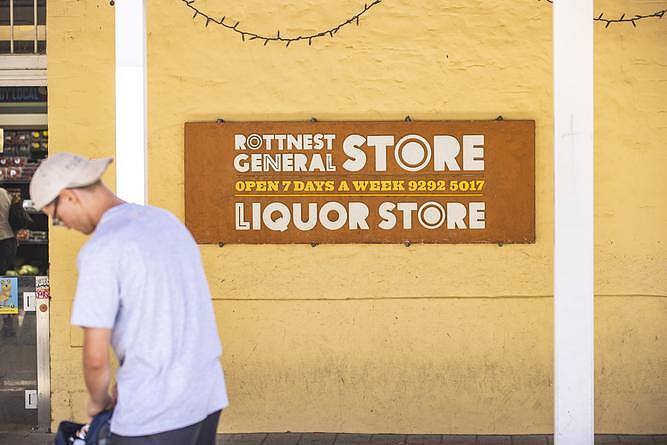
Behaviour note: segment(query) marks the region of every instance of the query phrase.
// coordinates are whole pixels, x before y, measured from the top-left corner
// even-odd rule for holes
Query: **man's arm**
[[[109,357],[109,353],[111,337],[111,329],[103,328],[84,328],[83,367],[85,382],[89,393],[90,399],[88,406],[88,414],[92,417],[100,412],[113,407],[114,401],[109,394],[109,387],[111,379],[111,367]]]

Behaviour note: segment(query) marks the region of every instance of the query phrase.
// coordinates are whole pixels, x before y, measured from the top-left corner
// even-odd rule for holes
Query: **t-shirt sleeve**
[[[71,320],[72,325],[93,328],[112,328],[119,308],[120,296],[117,268],[113,261],[113,255],[108,249],[81,250],[77,261],[78,267],[78,280]]]

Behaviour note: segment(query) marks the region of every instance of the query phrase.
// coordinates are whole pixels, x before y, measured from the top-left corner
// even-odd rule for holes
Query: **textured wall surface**
[[[546,1],[510,1],[499,6],[482,1],[424,2],[385,0],[354,25],[334,36],[286,47],[254,41],[242,43],[240,36],[197,17],[179,0],[148,5],[149,201],[183,217],[183,123],[200,120],[304,120],[314,116],[321,120],[442,119],[534,119],[536,123],[536,245],[387,245],[201,246],[225,349],[223,358],[232,405],[222,415],[221,430],[229,432],[268,431],[311,431],[459,433],[535,433],[552,431],[553,300],[552,271],[553,229],[551,7]],[[667,180],[661,171],[667,160],[662,142],[667,136],[667,22],[650,19],[633,25],[596,26],[596,431],[602,432],[650,433],[667,431],[667,357],[666,206]],[[92,156],[113,154],[113,8],[106,2],[63,1],[49,8],[49,113],[52,151],[72,150]],[[53,296],[52,366],[54,419],[83,416],[85,395],[80,369],[81,333],[67,325],[76,276],[75,251],[84,238],[55,230],[51,241]],[[225,2],[197,0],[198,7],[216,17],[226,16],[241,22],[240,28],[263,34],[297,35],[331,27],[357,12],[364,2],[311,0]],[[613,15],[650,12],[667,7],[663,1],[600,1],[595,10]]]
[[[51,152],[72,151],[91,157],[114,156],[114,21],[113,11],[106,2],[85,2],[73,0],[48,2],[47,21],[49,28],[48,43],[49,133]],[[70,418],[85,419],[86,394],[81,369],[81,331],[69,327],[71,303],[76,288],[76,254],[86,238],[76,232],[64,230],[51,230],[49,236],[51,295],[51,356],[52,428],[57,428],[59,421]],[[114,169],[110,168],[103,180],[113,186],[115,180]]]

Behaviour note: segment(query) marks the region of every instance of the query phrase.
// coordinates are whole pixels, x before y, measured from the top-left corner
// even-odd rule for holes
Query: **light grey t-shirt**
[[[176,217],[162,209],[132,204],[123,204],[106,211],[92,236],[78,254],[79,277],[71,321],[74,325],[97,328],[112,328],[112,345],[120,363],[117,379],[119,397],[111,423],[112,433],[127,436],[148,435],[184,427],[201,421],[209,414],[226,407],[228,403],[223,373],[219,360],[222,351],[217,331],[209,289],[202,265],[199,251],[190,233]]]

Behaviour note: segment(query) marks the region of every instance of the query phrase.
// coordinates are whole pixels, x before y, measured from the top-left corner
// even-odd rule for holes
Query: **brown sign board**
[[[500,121],[351,122],[189,122],[185,124],[185,200],[186,224],[198,243],[529,243],[535,242],[534,121]]]

